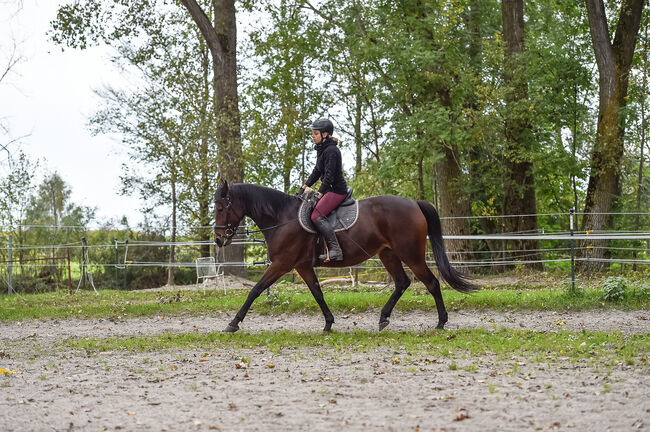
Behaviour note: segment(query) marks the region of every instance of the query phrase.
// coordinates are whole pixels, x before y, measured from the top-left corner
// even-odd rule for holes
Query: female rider
[[[319,255],[319,259],[325,262],[343,260],[343,254],[333,229],[326,218],[329,213],[338,207],[345,198],[347,193],[347,185],[342,173],[342,158],[337,139],[332,137],[334,127],[332,122],[326,118],[320,118],[312,124],[312,136],[317,154],[317,159],[315,167],[302,188],[310,187],[320,178],[321,185],[318,191],[323,195],[315,207],[311,216],[311,220],[316,228],[324,237],[330,254]]]

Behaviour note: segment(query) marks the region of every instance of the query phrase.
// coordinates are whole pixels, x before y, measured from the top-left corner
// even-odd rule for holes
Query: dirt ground
[[[222,330],[233,314],[216,312],[208,316],[152,317],[113,321],[104,319],[36,321],[0,324],[0,368],[18,371],[14,376],[0,376],[0,431],[148,430],[231,431],[283,430],[341,431],[507,431],[540,430],[611,431],[650,430],[650,384],[647,367],[619,365],[612,368],[588,366],[586,362],[572,363],[560,357],[552,365],[518,357],[503,361],[489,355],[478,358],[453,358],[420,356],[398,350],[351,353],[325,348],[288,349],[278,354],[265,350],[167,350],[143,353],[111,352],[96,354],[66,350],[54,343],[69,337],[125,335],[144,335]],[[490,329],[500,326],[544,331],[619,330],[627,335],[650,332],[650,311],[599,311],[575,313],[519,312],[506,313],[465,311],[450,313],[449,329],[484,327]],[[286,329],[317,332],[324,323],[321,315],[262,316],[251,313],[241,325],[243,332]],[[436,313],[394,311],[389,330],[421,330],[435,327]],[[336,317],[335,329],[339,331],[367,330],[377,332],[378,310]]]

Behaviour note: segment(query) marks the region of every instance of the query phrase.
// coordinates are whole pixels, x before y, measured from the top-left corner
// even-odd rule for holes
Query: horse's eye
[[[217,212],[222,212],[224,209],[223,205],[221,204],[217,204],[216,207]]]

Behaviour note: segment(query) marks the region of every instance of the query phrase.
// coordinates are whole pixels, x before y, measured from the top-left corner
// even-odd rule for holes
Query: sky
[[[106,85],[119,86],[122,79],[108,59],[110,52],[108,48],[100,47],[84,50],[62,49],[48,40],[49,22],[54,19],[58,6],[65,2],[57,0],[23,0],[23,8],[16,14],[16,1],[0,0],[0,70],[4,70],[5,63],[12,40],[16,40],[23,59],[0,84],[0,116],[9,127],[9,137],[0,135],[0,143],[5,144],[12,139],[27,135],[18,142],[10,145],[7,149],[14,154],[21,149],[34,160],[40,160],[43,173],[58,173],[71,188],[73,203],[96,208],[98,219],[102,221],[127,216],[131,227],[142,221],[137,197],[126,197],[119,194],[121,165],[128,162],[126,149],[117,139],[106,136],[92,136],[87,126],[88,118],[102,103],[93,91]],[[6,175],[8,169],[6,151],[0,154],[0,175]]]

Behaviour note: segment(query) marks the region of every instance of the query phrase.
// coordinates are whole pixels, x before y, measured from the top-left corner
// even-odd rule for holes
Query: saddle
[[[352,227],[358,220],[358,201],[352,198],[353,189],[349,188],[345,199],[339,206],[326,217],[328,221],[334,229],[335,232],[345,231]],[[304,230],[310,233],[318,233],[311,220],[311,214],[317,202],[311,194],[302,198],[303,200],[298,212],[298,219],[300,224]]]

